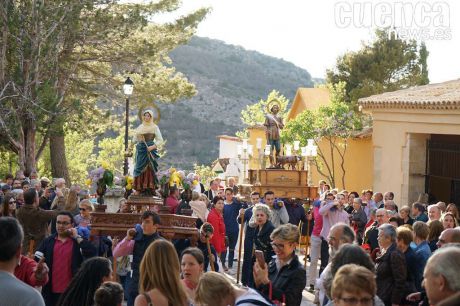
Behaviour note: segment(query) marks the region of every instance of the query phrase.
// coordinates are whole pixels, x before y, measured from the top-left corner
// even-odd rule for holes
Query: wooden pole
[[[34,254],[35,254],[34,250],[35,246],[35,240],[29,240],[29,245],[28,256],[30,259],[34,259]]]
[[[211,271],[215,271],[214,262],[213,258],[212,257],[213,254],[212,254],[211,250],[208,236],[206,236],[206,240],[208,253],[209,261],[211,269]]]
[[[307,219],[307,237],[305,247],[305,252],[304,263],[304,267],[306,270],[307,263],[308,251],[310,236],[309,227],[310,229],[310,219]]]
[[[242,245],[243,236],[244,224],[244,212],[241,218],[240,230],[239,241],[238,259],[237,270],[237,277],[236,282],[238,285],[240,278],[240,267],[241,263]]]

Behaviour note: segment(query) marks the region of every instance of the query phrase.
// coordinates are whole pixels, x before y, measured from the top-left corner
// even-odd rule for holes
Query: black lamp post
[[[125,137],[124,142],[125,152],[127,152],[128,148],[128,141],[129,119],[129,98],[132,94],[133,93],[134,83],[128,76],[124,83],[123,87],[123,91],[125,95],[126,99],[125,118]],[[128,173],[128,156],[125,155],[124,162],[123,173],[125,177]]]

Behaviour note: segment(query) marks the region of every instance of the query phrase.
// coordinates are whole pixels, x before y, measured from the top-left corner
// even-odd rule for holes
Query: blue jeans
[[[131,282],[130,271],[128,274],[123,276],[119,275],[120,282],[123,288],[124,292],[124,300],[128,300],[129,292],[129,287]]]
[[[228,239],[228,264],[228,268],[232,268],[233,267],[234,251],[238,238],[238,232],[234,233],[230,233],[227,235]],[[221,260],[223,265],[225,265],[226,258],[227,252],[227,247],[221,254]]]

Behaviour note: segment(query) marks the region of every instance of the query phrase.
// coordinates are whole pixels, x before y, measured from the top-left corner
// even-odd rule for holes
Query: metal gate
[[[453,143],[428,140],[427,143],[427,157],[426,159],[427,163],[426,167],[427,171],[426,178],[425,191],[430,195],[437,197],[430,188],[430,182],[434,179],[450,180],[450,201],[460,206],[460,143]]]

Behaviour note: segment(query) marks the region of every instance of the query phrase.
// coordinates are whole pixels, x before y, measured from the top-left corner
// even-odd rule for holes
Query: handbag
[[[272,305],[279,306],[285,306],[286,304],[286,300],[285,295],[283,292],[281,301],[277,300],[274,300],[272,296],[273,292],[272,283],[270,280],[269,287],[269,300],[274,304]]]

